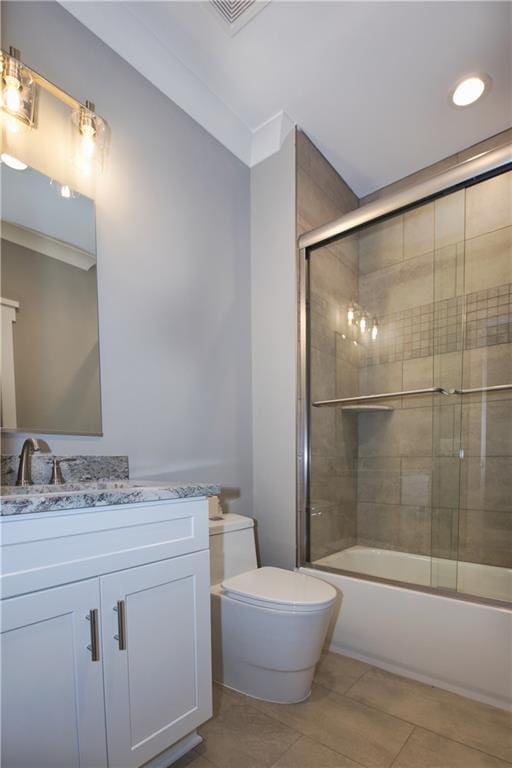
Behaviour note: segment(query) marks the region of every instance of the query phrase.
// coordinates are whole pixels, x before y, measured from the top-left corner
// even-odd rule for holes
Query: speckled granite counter
[[[97,481],[108,481],[129,480],[129,463],[127,455],[58,455],[51,453],[36,452],[31,456],[31,473],[34,484],[45,484],[50,482],[53,459],[64,460],[62,470],[65,480],[70,483]],[[1,486],[14,486],[16,481],[20,455],[14,454],[0,456]]]
[[[73,509],[149,502],[182,498],[218,495],[221,487],[217,484],[187,482],[181,483],[149,482],[133,480],[115,481],[68,483],[59,486],[45,485],[35,485],[23,487],[4,486],[0,487],[1,516],[7,516]]]

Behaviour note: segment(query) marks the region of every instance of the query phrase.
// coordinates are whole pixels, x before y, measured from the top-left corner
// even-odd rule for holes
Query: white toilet
[[[304,700],[310,693],[315,668],[320,656],[336,595],[335,589],[323,581],[300,573],[272,567],[257,568],[254,523],[252,519],[228,513],[221,520],[210,520],[211,594],[212,611],[213,679],[228,687],[253,697],[280,703],[291,703]]]

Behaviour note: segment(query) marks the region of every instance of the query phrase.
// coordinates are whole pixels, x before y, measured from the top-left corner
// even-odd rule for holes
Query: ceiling
[[[87,2],[61,2],[64,6],[248,165],[254,164],[278,149],[284,136],[294,122],[305,130],[359,197],[511,126],[512,124],[512,2],[340,2],[272,0],[234,36],[230,36],[204,2]],[[451,87],[465,74],[484,72],[492,77],[492,89],[478,103],[464,109],[453,108],[448,100]]]

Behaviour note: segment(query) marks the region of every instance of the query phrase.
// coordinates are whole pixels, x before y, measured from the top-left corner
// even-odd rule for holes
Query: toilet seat
[[[309,612],[322,610],[332,605],[336,598],[336,591],[332,586],[321,580],[301,573],[273,567],[264,567],[245,572],[223,581],[221,585],[223,594],[236,600],[263,608],[268,609],[292,612]]]

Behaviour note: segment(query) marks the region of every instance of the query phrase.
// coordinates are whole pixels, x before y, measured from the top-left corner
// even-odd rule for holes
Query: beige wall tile
[[[443,690],[379,670],[367,672],[350,690],[348,695],[358,701],[376,707],[431,731],[506,760],[512,760],[512,741],[510,737],[512,722],[511,713],[457,695]]]
[[[405,390],[429,388],[433,386],[434,366],[434,359],[431,355],[426,357],[404,360],[403,365],[403,389]],[[432,405],[432,396],[414,396],[402,398],[402,408],[428,407]]]
[[[501,345],[465,350],[463,354],[463,388],[471,388],[512,383],[512,344],[501,344]],[[490,399],[497,399],[504,396],[490,393],[486,396]],[[478,395],[478,400],[482,399]]]
[[[328,354],[313,346],[310,351],[310,377],[311,397],[313,401],[331,399],[335,397],[335,372],[336,360],[334,355]]]
[[[401,458],[401,483],[400,504],[404,506],[423,506],[430,507],[432,504],[432,462],[431,458]]]
[[[355,462],[357,458],[358,444],[358,426],[357,417],[354,413],[342,411],[339,407],[333,409],[335,416],[336,450],[336,455],[347,462]]]
[[[381,316],[392,313],[400,309],[401,293],[400,272],[402,264],[398,263],[383,269],[361,275],[359,282],[359,303],[372,315]]]
[[[512,172],[508,172],[469,187],[466,191],[466,238],[471,238],[506,227],[512,226]]]
[[[336,456],[339,449],[339,445],[336,439],[336,413],[334,408],[312,408],[310,424],[311,430],[311,450],[312,454],[327,456]]]
[[[447,246],[462,242],[465,238],[465,190],[459,190],[459,191],[436,200],[434,204],[435,212],[435,249],[441,249]]]
[[[434,407],[432,411],[433,437],[433,441],[432,445],[434,457],[458,457],[461,445],[461,419],[460,396],[447,397],[439,394],[434,401]],[[454,405],[448,404],[452,402],[452,397]]]
[[[392,457],[403,456],[432,456],[432,412],[430,408],[415,408],[391,412],[360,414],[359,419],[359,457],[384,456]]]
[[[358,491],[357,495],[358,501],[378,503],[384,501],[393,504],[400,504],[400,458],[360,458],[358,464]]]
[[[354,545],[356,540],[356,505],[346,504],[342,505],[330,504],[311,498],[312,514],[310,520],[310,535],[311,561],[316,560]]]
[[[310,290],[328,300],[333,298],[338,301],[342,301],[347,305],[353,300],[357,300],[358,285],[356,273],[340,259],[339,255],[329,247],[323,247],[312,256],[310,264]]]
[[[462,295],[464,288],[464,255],[465,251],[463,242],[458,244],[447,246],[437,250],[434,255],[434,301],[440,301]]]
[[[340,208],[340,206],[314,178],[299,167],[297,173],[297,201],[299,214],[306,217],[309,223],[312,223],[312,228],[316,227],[329,222],[341,216],[343,212]]]
[[[466,509],[502,511],[512,513],[512,457],[492,457],[484,459],[479,459],[470,457],[463,459],[461,473],[461,506]]]
[[[428,253],[377,271],[362,275],[359,282],[359,289],[360,303],[370,314],[380,316],[431,303],[434,296],[434,258],[433,253]]]
[[[432,508],[432,528],[431,532],[432,550],[432,557],[455,559],[459,559],[459,511],[458,506],[454,509],[446,508]]]
[[[462,437],[462,443],[466,457],[485,457],[512,456],[512,400],[486,401],[475,403],[463,404]]]
[[[362,275],[400,262],[403,258],[403,216],[398,216],[366,228],[359,233],[359,270]]]
[[[357,538],[358,544],[426,555],[430,555],[431,549],[431,512],[429,508],[418,506],[405,506],[382,503],[357,502]]]
[[[298,130],[296,134],[296,155],[298,167],[306,173],[306,185],[310,179],[332,200],[339,212],[337,216],[358,206],[358,198],[303,131]],[[299,210],[304,206],[302,194],[304,188],[299,180],[297,187],[297,194]],[[327,222],[321,221],[313,226]]]
[[[391,363],[385,363],[364,367],[359,369],[359,393],[363,395],[398,392],[402,390],[402,362],[393,362]]]
[[[463,358],[461,352],[451,352],[435,355],[433,360],[434,376],[433,386],[439,386],[448,389],[454,389],[462,387],[463,363]]]
[[[341,469],[337,466],[338,461],[330,457],[325,457],[313,456],[312,461],[311,496],[318,501],[334,503],[340,505],[355,501],[357,494],[357,474],[355,470]]]
[[[329,246],[330,248],[344,264],[352,270],[357,284],[358,265],[359,234],[354,234],[340,238]],[[357,298],[356,294],[353,298]]]
[[[359,369],[345,358],[340,358],[339,355],[336,359],[336,397],[345,397],[358,396],[359,392],[358,378],[359,374]]]
[[[506,284],[512,282],[512,226],[476,237],[466,241],[465,254],[465,293],[470,293]]]
[[[480,563],[507,568],[512,568],[512,512],[461,509],[459,514],[460,520],[459,527],[458,558],[463,561]]]
[[[443,456],[438,458],[434,458],[432,464],[432,503],[435,507],[442,508],[458,508],[460,501],[460,489],[461,461],[458,455],[456,456]]]
[[[404,259],[408,259],[434,251],[434,203],[424,204],[404,214]]]

